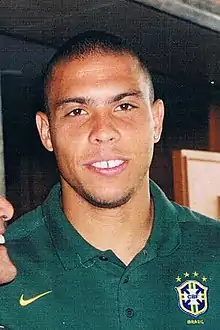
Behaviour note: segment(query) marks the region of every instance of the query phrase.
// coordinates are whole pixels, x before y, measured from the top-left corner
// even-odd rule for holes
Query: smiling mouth
[[[3,235],[4,234],[0,234],[0,245],[6,244],[5,243],[5,239]]]
[[[91,164],[91,166],[92,166],[99,169],[109,169],[117,167],[123,164],[126,161],[120,160],[105,160],[103,161],[99,161]]]
[[[86,167],[97,174],[104,175],[102,176],[112,177],[112,176],[121,174],[125,169],[127,167],[128,161],[129,160],[115,159],[111,159],[109,160],[104,160],[98,161],[91,163],[87,164]]]

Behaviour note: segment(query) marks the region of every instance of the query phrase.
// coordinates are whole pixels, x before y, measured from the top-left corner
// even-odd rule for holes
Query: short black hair
[[[74,59],[80,59],[85,57],[85,56],[99,53],[102,54],[128,54],[137,59],[139,62],[142,69],[146,75],[148,82],[149,86],[150,102],[153,103],[154,101],[154,89],[152,80],[151,75],[148,68],[146,64],[143,60],[140,54],[134,50],[134,48],[127,44],[126,41],[115,35],[106,32],[100,31],[86,31],[75,36],[71,38],[60,47],[50,60],[44,73],[44,102],[45,110],[49,113],[47,98],[47,87],[50,80],[52,71],[55,66],[62,61]]]

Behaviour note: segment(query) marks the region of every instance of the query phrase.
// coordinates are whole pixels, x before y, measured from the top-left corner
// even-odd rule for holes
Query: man
[[[12,280],[13,280],[16,275],[16,269],[15,267],[10,260],[8,256],[7,251],[4,245],[5,241],[3,234],[5,233],[5,222],[11,219],[13,215],[14,211],[12,205],[2,196],[0,196],[0,284],[8,282]]]
[[[220,227],[219,223],[168,201],[164,194],[149,178],[149,172],[154,144],[160,140],[164,110],[163,101],[154,99],[152,82],[148,69],[140,57],[117,37],[101,32],[88,32],[75,37],[62,47],[50,62],[45,78],[45,112],[37,112],[36,121],[41,140],[46,149],[55,153],[60,175],[60,183],[53,188],[45,202],[39,207],[15,222],[8,230],[6,241],[10,256],[19,271],[15,280],[0,288],[0,322],[4,329],[91,329],[95,330],[118,329],[187,329],[191,324],[196,328],[202,325],[204,329],[219,329],[217,314],[220,308],[219,286],[220,282]]]

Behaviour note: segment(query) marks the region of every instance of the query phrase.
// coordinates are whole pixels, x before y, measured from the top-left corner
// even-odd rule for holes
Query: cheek
[[[144,165],[148,164],[148,166],[151,160],[153,152],[154,144],[154,136],[153,129],[147,125],[143,125],[142,124],[141,129],[137,130],[135,135],[130,142],[130,144],[133,149],[134,154],[139,161],[141,163]]]
[[[131,140],[132,138],[135,144],[135,140],[139,145],[145,146],[147,145],[149,146],[153,143],[154,137],[154,127],[153,122],[152,120],[148,122],[147,123],[146,118],[143,118],[143,120],[138,122],[138,124],[134,125],[133,128],[132,134],[130,134]]]
[[[66,127],[58,128],[52,130],[53,134],[51,136],[53,148],[55,155],[57,163],[61,173],[64,172],[68,173],[76,170],[76,164],[80,162],[80,158],[82,153],[83,145],[81,136],[75,132],[73,128]]]
[[[76,150],[78,145],[81,138],[79,133],[78,133],[74,127],[70,127],[69,125],[64,125],[66,126],[55,126],[51,128],[51,137],[52,143],[55,153],[69,153],[71,149]]]
[[[133,118],[132,119],[132,124],[136,131],[145,135],[147,134],[151,134],[154,128],[154,122],[151,110],[143,109],[141,109],[139,113]]]

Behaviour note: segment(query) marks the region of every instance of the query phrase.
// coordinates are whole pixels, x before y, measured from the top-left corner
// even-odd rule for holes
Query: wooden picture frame
[[[220,217],[220,153],[206,151],[188,150],[181,150],[173,151],[173,161],[174,195],[175,201],[180,204],[187,206],[196,211],[211,217],[219,219]]]

